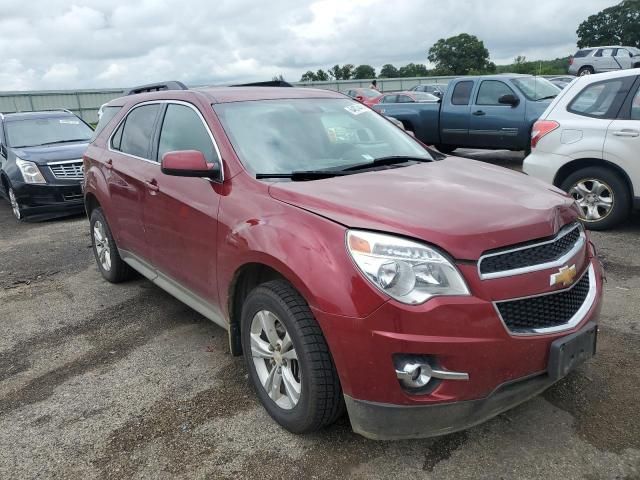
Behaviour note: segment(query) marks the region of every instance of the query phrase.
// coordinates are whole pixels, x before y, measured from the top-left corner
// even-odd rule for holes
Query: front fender
[[[269,196],[266,187],[257,191],[253,190],[234,188],[228,196],[222,199],[219,215],[218,246],[218,279],[221,307],[228,317],[229,296],[236,273],[244,266],[250,264],[262,264],[278,272],[300,292],[312,308],[337,315],[356,317],[364,317],[388,300],[364,279],[351,260],[345,245],[345,227],[332,221],[275,199]]]
[[[106,179],[103,173],[96,162],[92,161],[85,156],[84,159],[84,184],[83,189],[85,197],[85,205],[86,207],[88,195],[93,195],[98,202],[106,218],[110,225],[110,229],[115,240],[119,243],[118,215],[114,214],[112,203]]]

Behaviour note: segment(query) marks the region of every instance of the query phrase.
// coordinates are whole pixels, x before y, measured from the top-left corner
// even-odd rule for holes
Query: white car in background
[[[631,209],[640,207],[640,68],[580,77],[569,84],[554,100],[534,125],[532,130],[531,153],[524,161],[523,172],[553,184],[569,193],[576,201],[582,212],[582,217],[587,227],[596,230],[607,229],[626,219]]]

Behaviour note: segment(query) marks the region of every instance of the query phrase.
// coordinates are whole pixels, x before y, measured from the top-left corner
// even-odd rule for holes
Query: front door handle
[[[154,193],[159,191],[159,188],[155,179],[151,179],[144,182],[147,187],[150,191]]]
[[[612,132],[614,136],[625,137],[636,137],[640,136],[640,131],[632,129],[624,129]]]
[[[481,110],[479,110],[472,113],[475,116],[484,116],[485,114],[485,112]]]

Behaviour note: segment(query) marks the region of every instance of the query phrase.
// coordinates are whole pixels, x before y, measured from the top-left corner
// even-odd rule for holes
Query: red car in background
[[[123,282],[135,270],[227,331],[231,354],[245,356],[248,377],[265,409],[280,425],[295,433],[311,432],[333,422],[346,408],[354,431],[373,439],[413,438],[445,434],[480,423],[540,393],[594,354],[604,275],[573,198],[548,184],[500,167],[457,157],[440,157],[369,108],[337,92],[317,89],[234,87],[187,90],[166,90],[148,92],[109,101],[84,158],[84,191],[94,253],[99,271],[110,282]],[[232,363],[227,367],[244,377],[244,370]]]
[[[432,94],[418,91],[402,91],[400,92],[395,92],[384,94],[378,100],[376,103],[420,103],[424,102],[431,103],[436,103],[440,101],[440,98]]]
[[[351,89],[346,92],[345,93],[352,98],[368,106],[371,106],[379,103],[380,99],[382,98],[383,94],[377,90],[369,88],[354,88],[356,89]]]

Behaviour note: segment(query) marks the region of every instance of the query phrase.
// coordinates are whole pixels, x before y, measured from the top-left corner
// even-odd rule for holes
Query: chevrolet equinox
[[[602,269],[573,199],[551,185],[499,167],[455,157],[442,157],[367,107],[339,93],[313,89],[253,87],[224,87],[200,89],[174,89],[129,95],[109,102],[84,159],[84,192],[97,267],[107,281],[122,282],[135,270],[227,331],[232,355],[244,355],[251,383],[269,415],[292,433],[311,432],[331,423],[346,410],[355,432],[374,439],[416,438],[444,434],[473,426],[538,394],[594,354],[602,290]]]

